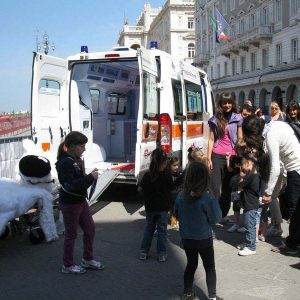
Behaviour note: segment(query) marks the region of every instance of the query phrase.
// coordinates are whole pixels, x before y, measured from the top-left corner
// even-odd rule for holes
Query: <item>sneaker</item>
[[[238,244],[237,249],[242,250],[246,247],[246,244],[244,243],[239,245]]]
[[[158,236],[158,232],[156,228],[153,234],[153,237],[157,237]]]
[[[241,227],[237,229],[237,232],[242,233],[244,233],[248,230],[244,227]]]
[[[271,251],[277,253],[292,255],[298,254],[296,253],[298,252],[297,248],[291,248],[285,245],[287,244],[283,243],[280,246],[272,248]]]
[[[267,231],[266,236],[273,237],[280,237],[282,235],[283,231],[282,229],[278,229],[272,226],[273,227],[270,227]]]
[[[147,258],[147,254],[142,252],[141,254],[140,252],[139,259],[142,260],[146,260]]]
[[[99,261],[93,260],[88,260],[82,259],[81,266],[85,268],[97,270],[102,270],[104,269],[104,265]]]
[[[250,248],[244,247],[243,250],[239,251],[238,254],[238,255],[243,256],[247,256],[256,254],[256,251],[252,250],[248,249]]]
[[[184,293],[182,297],[182,300],[191,300],[196,298],[196,296],[194,292],[190,292],[192,293]]]
[[[259,238],[256,238],[256,243],[260,242],[259,241]]]
[[[159,255],[158,260],[160,262],[166,262],[167,258],[166,255]]]
[[[261,242],[265,242],[266,240],[266,238],[264,236],[260,235],[259,234],[258,238]]]
[[[61,272],[65,274],[70,274],[81,275],[85,273],[86,273],[86,269],[81,266],[74,265],[69,267],[65,267],[63,264]]]
[[[235,224],[234,224],[226,231],[232,233],[238,230],[236,229],[239,229],[239,225]]]
[[[209,298],[209,300],[223,300],[223,298],[217,296],[215,297]]]

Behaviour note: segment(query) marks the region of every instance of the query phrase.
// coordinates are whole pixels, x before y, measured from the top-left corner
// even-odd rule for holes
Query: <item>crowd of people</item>
[[[282,236],[282,216],[278,198],[284,187],[289,227],[289,233],[284,242],[271,250],[280,253],[295,254],[300,244],[300,112],[299,102],[292,101],[288,103],[284,113],[276,101],[271,102],[269,115],[264,115],[261,108],[254,110],[251,101],[247,101],[239,110],[230,93],[223,93],[218,102],[215,113],[208,121],[210,131],[207,154],[198,148],[193,147],[189,148],[187,168],[180,170],[180,159],[157,148],[152,152],[149,170],[144,175],[139,184],[139,191],[143,197],[146,215],[146,224],[139,252],[139,260],[147,260],[153,238],[157,237],[156,251],[159,262],[165,262],[167,258],[167,224],[179,230],[187,260],[187,264],[184,272],[183,299],[194,299],[193,284],[200,254],[205,271],[209,299],[223,299],[216,295],[216,273],[213,243],[213,227],[216,223],[229,224],[228,232],[233,233],[237,231],[245,235],[245,243],[237,245],[239,257],[256,254],[256,246],[259,241],[264,242],[271,236]],[[90,174],[86,175],[81,157],[87,140],[85,136],[77,132],[70,132],[58,152],[57,172],[62,188],[60,192],[60,207],[64,216],[65,236],[62,273],[83,274],[87,267],[100,270],[104,268],[101,262],[94,260],[93,254],[94,224],[85,200],[87,189],[98,176],[97,170],[93,170]],[[73,255],[77,224],[82,227],[84,234],[84,251],[81,266],[76,266],[73,262]],[[231,206],[235,217],[228,216]],[[268,224],[270,217],[271,225]]]

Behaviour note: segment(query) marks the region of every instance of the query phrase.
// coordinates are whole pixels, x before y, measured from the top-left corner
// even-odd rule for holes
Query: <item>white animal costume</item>
[[[51,169],[50,162],[44,157],[32,155],[26,155],[20,161],[19,166],[21,179],[18,182],[10,179],[2,178],[0,180],[0,234],[4,231],[6,224],[10,221],[24,214],[37,203],[39,210],[39,223],[45,235],[47,243],[58,238],[53,214],[53,195],[48,191],[52,191],[53,181],[50,174]]]

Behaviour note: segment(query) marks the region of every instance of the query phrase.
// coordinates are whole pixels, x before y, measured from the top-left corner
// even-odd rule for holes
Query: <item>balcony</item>
[[[144,29],[144,26],[131,26],[125,25],[123,29],[123,30],[120,31],[120,34],[129,34],[142,33]]]
[[[274,32],[274,28],[273,25],[259,25],[241,34],[236,35],[231,42],[225,42],[221,41],[221,45],[220,50],[221,50],[221,54],[227,57],[230,57],[230,54],[238,54],[240,50],[247,51],[250,45],[257,47],[259,47],[260,43],[263,41],[271,43],[272,41],[272,36]]]
[[[207,65],[209,64],[210,56],[209,54],[205,53],[199,53],[195,58],[195,63],[200,66],[203,67],[201,66]]]

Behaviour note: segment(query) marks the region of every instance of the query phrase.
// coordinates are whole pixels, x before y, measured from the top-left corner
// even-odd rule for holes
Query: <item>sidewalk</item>
[[[31,245],[27,239],[20,241],[16,239],[0,240],[0,299],[46,300],[61,299],[67,300],[144,299],[180,299],[183,286],[183,273],[186,262],[184,252],[181,246],[178,231],[169,230],[168,259],[166,263],[158,263],[155,253],[156,239],[152,247],[151,256],[147,261],[138,261],[138,252],[144,229],[144,208],[136,203],[102,202],[93,207],[94,211],[100,208],[94,215],[96,226],[95,254],[106,266],[104,271],[88,271],[86,275],[78,276],[60,273],[63,239],[49,244]],[[229,234],[226,230],[228,226],[216,227],[215,253],[218,282],[218,294],[226,300],[250,300],[266,299],[279,300],[298,299],[300,292],[300,252],[295,256],[286,256],[274,253],[270,251],[272,245],[268,243],[258,243],[257,255],[246,257],[239,257],[235,246],[243,241],[243,235],[238,233]],[[200,299],[206,299],[205,294],[207,293],[203,268],[200,264],[195,279],[195,291]],[[76,261],[80,262],[82,245],[80,233],[76,247]],[[273,244],[279,241],[275,239],[271,239]],[[284,227],[286,233],[287,228],[286,223]]]

